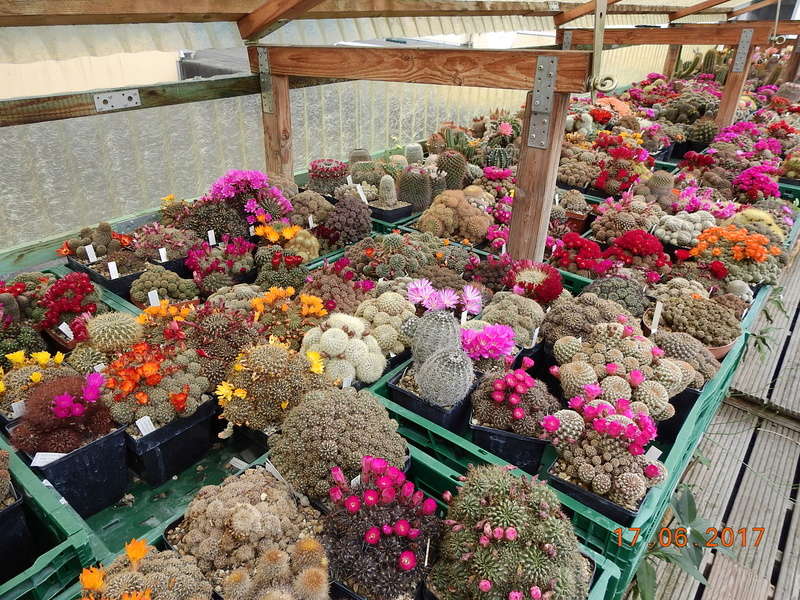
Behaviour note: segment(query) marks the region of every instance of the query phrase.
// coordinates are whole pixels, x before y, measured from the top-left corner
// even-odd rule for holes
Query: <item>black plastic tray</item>
[[[192,415],[184,418],[178,418],[148,434],[137,439],[126,433],[125,439],[128,450],[130,467],[145,481],[152,486],[160,485],[196,462],[210,450],[214,434],[213,426],[218,407],[213,399],[202,403]]]
[[[526,472],[533,475],[537,474],[541,464],[542,455],[549,444],[548,440],[542,440],[497,429],[473,424],[470,416],[469,427],[472,433],[472,439],[473,443],[516,466]]]
[[[71,270],[87,274],[90,279],[111,292],[125,299],[129,299],[129,295],[132,284],[144,271],[121,276],[115,279],[107,278],[94,269],[89,265],[84,264],[77,260],[72,256],[67,256],[67,265]]]
[[[392,209],[386,209],[375,207],[370,205],[370,208],[373,218],[389,223],[393,223],[410,216],[412,214],[413,206],[409,203],[408,205]]]
[[[35,557],[34,541],[27,523],[24,510],[22,497],[16,492],[12,482],[11,492],[15,499],[14,503],[0,511],[0,554],[3,558],[0,562],[0,581],[8,581],[28,567]]]
[[[670,418],[666,420],[656,422],[658,433],[657,439],[661,442],[669,443],[670,444],[674,443],[682,427],[699,397],[701,392],[695,389],[688,388],[676,396],[670,399],[670,403],[675,407],[675,414]]]

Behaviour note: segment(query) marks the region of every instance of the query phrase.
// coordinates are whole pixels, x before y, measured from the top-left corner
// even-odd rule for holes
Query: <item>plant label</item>
[[[160,302],[158,294],[158,290],[153,289],[148,292],[148,299],[150,306],[156,307],[160,305]]]
[[[501,254],[506,254],[507,250],[506,244],[505,241],[502,245],[501,250]]]
[[[353,376],[347,376],[342,382],[342,389],[349,387],[351,387],[353,378],[351,377]]]
[[[163,247],[158,249],[159,257],[160,262],[167,262],[167,255],[166,248]]]
[[[390,358],[394,358],[396,355],[396,353],[392,352],[390,352],[389,355]]]
[[[461,318],[460,322],[462,326],[463,325],[466,324],[467,318],[467,311],[465,310],[464,309],[461,313]]]
[[[254,236],[255,234],[255,227],[252,225],[250,225],[249,228],[249,234],[250,236]]]
[[[358,193],[362,201],[367,205],[368,201],[366,197],[362,187],[361,184],[357,184],[356,187]]]
[[[530,344],[531,345],[527,347],[533,347],[537,342],[537,340],[539,332],[540,327],[537,327],[532,334]]]
[[[215,233],[213,229],[209,230],[207,231],[208,241],[211,246],[213,246],[217,244]]]
[[[25,414],[25,400],[21,401],[15,402],[11,404],[12,416],[13,419],[19,418]]]
[[[144,416],[134,422],[143,436],[145,436],[152,432],[156,430],[154,424],[150,416]]]
[[[654,461],[658,459],[662,453],[657,447],[651,446],[647,451],[644,456],[649,460]]]
[[[657,300],[653,315],[651,327],[651,334],[657,333],[658,327],[660,320],[663,308],[663,303]]]
[[[559,206],[560,200],[560,194],[556,193],[554,197],[554,204],[555,206]]]
[[[430,542],[430,538],[428,538],[426,547],[425,558],[425,567],[427,567],[428,566],[429,558]]]
[[[346,177],[347,183],[348,185],[352,185],[353,183],[352,177],[351,175],[347,175],[347,179]]]
[[[70,326],[66,322],[62,322],[58,327],[58,328],[63,334],[67,339],[68,341],[72,341],[74,338],[74,334]]]
[[[90,264],[96,262],[97,260],[96,252],[95,251],[92,244],[89,244],[84,247],[86,252],[88,261]]]
[[[114,280],[115,279],[119,278],[119,274],[117,266],[115,261],[109,261],[107,266],[109,273],[110,279]]]
[[[237,457],[232,457],[229,463],[232,467],[237,470],[243,470],[249,467],[249,464],[245,461]]]
[[[264,466],[266,470],[280,481],[289,485],[284,478],[277,469],[271,462],[268,458],[265,461]]]
[[[37,452],[34,456],[31,462],[31,466],[36,467],[40,467],[45,466],[67,455],[63,453],[47,452]]]
[[[107,366],[103,363],[99,363],[95,365],[94,364],[93,370],[96,372],[100,373],[104,371],[106,367]]]
[[[315,224],[314,220],[313,215],[309,215],[308,218],[308,223],[309,229],[313,229],[315,228]]]
[[[360,484],[361,476],[360,474],[356,476],[356,477],[352,479],[350,483],[350,487],[352,488]]]

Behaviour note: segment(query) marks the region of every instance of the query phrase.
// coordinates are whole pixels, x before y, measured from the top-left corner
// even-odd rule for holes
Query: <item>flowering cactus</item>
[[[406,288],[406,298],[415,305],[420,305],[428,310],[439,310],[452,309],[461,310],[474,315],[481,312],[482,298],[480,291],[472,285],[465,285],[460,292],[447,288],[436,290],[428,279],[423,278],[410,281]]]
[[[482,330],[462,329],[461,334],[461,341],[463,349],[472,360],[488,359],[497,360],[511,355],[515,349],[514,339],[515,335],[514,329],[506,325],[487,325]]]
[[[193,271],[193,278],[202,291],[208,294],[212,294],[222,287],[233,285],[237,279],[248,273],[254,267],[253,251],[256,245],[240,237],[232,238],[226,235],[222,239],[222,244],[213,247],[207,242],[203,242],[189,249],[185,265]]]

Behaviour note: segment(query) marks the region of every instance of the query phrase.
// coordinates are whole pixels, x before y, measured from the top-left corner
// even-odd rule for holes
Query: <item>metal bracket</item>
[[[573,31],[571,30],[565,30],[563,36],[562,46],[562,50],[570,50],[572,45]]]
[[[534,81],[532,101],[527,143],[529,147],[545,149],[549,146],[549,132],[558,62],[558,56],[538,56],[537,60]]]
[[[257,49],[258,56],[259,78],[261,90],[262,110],[265,113],[275,113],[275,108],[274,95],[273,95],[271,75],[267,48],[259,46]]]
[[[135,107],[141,106],[141,102],[138,88],[137,89],[125,90],[95,94],[94,99],[95,105],[97,112],[103,112]]]
[[[754,30],[751,28],[746,28],[741,30],[740,38],[731,69],[731,72],[744,72],[746,59],[749,52]]]

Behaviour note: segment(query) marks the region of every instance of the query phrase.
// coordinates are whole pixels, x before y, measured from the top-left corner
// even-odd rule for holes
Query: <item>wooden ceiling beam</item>
[[[590,1],[561,12],[553,17],[556,27],[561,27],[566,23],[574,20],[591,13],[595,12],[596,6],[596,0],[590,0]],[[622,0],[607,0],[607,7],[612,5]]]
[[[305,13],[321,2],[321,0],[267,0],[253,11],[237,21],[242,40],[256,40],[273,31],[285,23]]]
[[[554,92],[586,92],[590,69],[590,53],[579,51],[493,50],[397,48],[269,46],[270,74],[275,75],[340,79],[387,81],[509,89],[532,89],[537,56],[555,56],[559,59]],[[257,46],[250,46],[249,51],[251,71],[258,72]]]
[[[559,13],[560,9],[553,10],[549,3],[545,2],[474,0],[324,0],[297,19],[373,18],[421,17],[468,16],[552,16]]]
[[[778,0],[763,0],[760,2],[758,2],[727,13],[727,18],[731,19],[743,14],[774,4],[778,2]]]
[[[716,6],[729,0],[705,0],[705,1],[680,9],[669,14],[669,21],[671,22]]]

